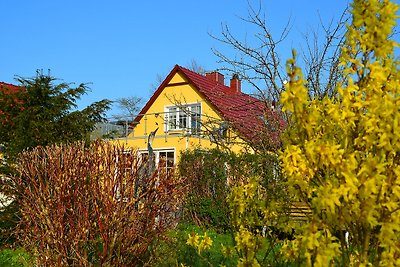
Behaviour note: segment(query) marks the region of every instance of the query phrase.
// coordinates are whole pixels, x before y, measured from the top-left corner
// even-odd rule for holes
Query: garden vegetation
[[[16,187],[22,217],[18,230],[21,244],[31,255],[35,263],[41,266],[325,266],[400,266],[400,80],[399,63],[393,50],[399,45],[391,39],[396,22],[398,7],[395,3],[385,0],[354,0],[351,6],[351,22],[348,26],[339,61],[340,80],[331,94],[314,96],[309,94],[306,81],[296,62],[296,53],[286,62],[289,80],[281,97],[282,110],[288,119],[287,129],[282,137],[282,148],[280,152],[237,155],[214,150],[208,151],[193,150],[183,153],[176,175],[159,170],[148,171],[150,164],[133,153],[126,153],[125,149],[104,143],[40,146],[20,154],[16,163],[17,174],[11,177]],[[300,220],[295,219],[294,208],[299,202],[306,210]]]

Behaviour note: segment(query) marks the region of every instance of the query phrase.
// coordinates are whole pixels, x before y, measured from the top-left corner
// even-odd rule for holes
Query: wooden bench
[[[290,210],[289,212],[292,219],[297,222],[304,222],[308,220],[311,217],[312,213],[312,212],[310,208],[306,203],[302,202],[295,202],[290,206]]]

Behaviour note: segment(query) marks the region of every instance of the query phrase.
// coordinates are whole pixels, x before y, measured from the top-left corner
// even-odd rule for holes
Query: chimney
[[[207,78],[212,81],[217,82],[219,84],[224,85],[224,75],[218,72],[214,71],[215,72],[206,73],[206,78]]]
[[[239,79],[239,75],[237,74],[233,74],[232,79],[230,81],[230,87],[232,91],[236,93],[240,93],[241,91],[241,80]]]

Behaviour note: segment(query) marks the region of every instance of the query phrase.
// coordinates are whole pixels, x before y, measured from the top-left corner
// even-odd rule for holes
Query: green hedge
[[[282,197],[284,192],[283,185],[278,162],[276,156],[272,154],[237,154],[216,149],[208,150],[195,149],[188,151],[182,153],[178,168],[179,174],[187,179],[188,193],[184,211],[184,219],[195,224],[224,231],[229,230],[229,212],[226,200],[231,185],[238,183],[250,177],[257,176],[262,178],[262,186],[268,190],[275,197]]]

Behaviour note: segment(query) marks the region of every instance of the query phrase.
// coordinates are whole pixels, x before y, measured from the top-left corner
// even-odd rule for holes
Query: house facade
[[[251,96],[241,92],[241,82],[235,74],[226,86],[224,76],[217,72],[208,73],[203,75],[176,65],[145,105],[138,116],[133,120],[133,130],[128,136],[115,140],[120,144],[137,149],[143,154],[147,154],[149,143],[155,155],[156,163],[163,159],[166,168],[171,168],[178,160],[181,152],[189,149],[198,148],[210,149],[220,146],[228,148],[233,151],[237,152],[245,150],[250,150],[249,141],[253,141],[259,138],[259,132],[264,127],[263,116],[267,110],[263,102]]]

